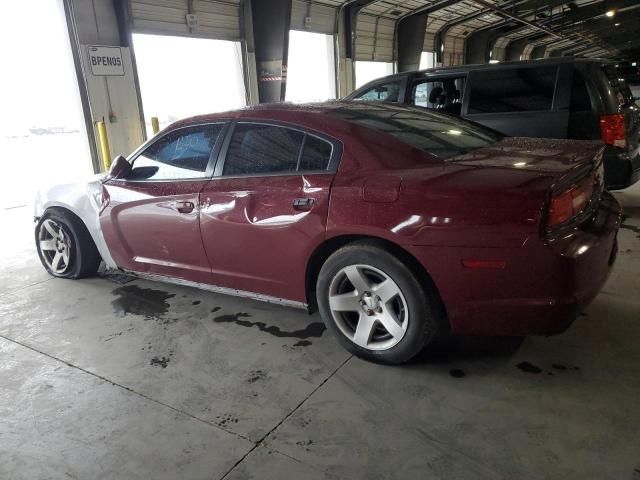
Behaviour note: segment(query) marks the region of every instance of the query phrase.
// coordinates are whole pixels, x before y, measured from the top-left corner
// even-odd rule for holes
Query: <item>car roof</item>
[[[228,120],[240,120],[244,119],[281,121],[295,123],[297,119],[319,119],[327,116],[338,110],[342,112],[347,111],[361,112],[367,109],[385,109],[396,112],[410,109],[423,112],[414,108],[399,104],[380,102],[372,102],[341,100],[333,100],[324,102],[300,104],[285,102],[261,104],[224,112],[207,114],[185,118],[170,125],[167,129],[172,129],[197,124]],[[342,117],[335,115],[331,119],[343,121]]]
[[[423,74],[427,76],[434,74],[463,74],[470,71],[495,69],[497,70],[508,67],[526,66],[524,67],[569,64],[596,64],[601,65],[614,63],[613,61],[605,59],[573,57],[554,57],[550,58],[516,61],[511,61],[483,64],[476,64],[460,65],[410,71],[398,73],[378,78],[364,85],[356,90],[356,92],[371,84],[383,81],[390,81],[403,78],[408,75],[419,75]]]

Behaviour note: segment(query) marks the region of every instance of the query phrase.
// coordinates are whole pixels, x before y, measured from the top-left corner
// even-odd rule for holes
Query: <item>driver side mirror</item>
[[[107,176],[107,180],[114,179],[123,179],[128,177],[132,170],[132,166],[123,156],[119,155],[113,161],[111,167]]]

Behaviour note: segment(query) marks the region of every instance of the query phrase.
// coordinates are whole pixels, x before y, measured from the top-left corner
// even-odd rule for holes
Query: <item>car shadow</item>
[[[446,364],[458,361],[497,361],[501,362],[510,358],[518,351],[526,337],[504,337],[470,336],[455,336],[450,339],[444,344],[435,346],[435,348],[428,348],[412,359],[411,364]]]

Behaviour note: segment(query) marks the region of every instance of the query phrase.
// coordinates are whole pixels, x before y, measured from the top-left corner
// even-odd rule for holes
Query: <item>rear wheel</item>
[[[321,269],[317,285],[317,300],[324,322],[347,350],[360,357],[378,362],[394,364],[405,362],[417,354],[425,347],[448,332],[448,326],[439,306],[435,292],[430,291],[426,285],[421,285],[416,276],[404,263],[383,248],[367,243],[355,243],[342,248],[329,257]]]
[[[101,259],[93,240],[81,220],[71,214],[61,210],[47,211],[37,224],[35,234],[36,245],[41,262],[47,271],[53,276],[63,278],[79,278],[97,273]]]

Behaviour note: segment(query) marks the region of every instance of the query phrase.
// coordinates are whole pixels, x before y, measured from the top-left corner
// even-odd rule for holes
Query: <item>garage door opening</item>
[[[141,34],[134,34],[133,39],[143,107],[148,136],[152,136],[151,117],[158,117],[161,129],[175,121],[192,115],[220,112],[241,107],[246,104],[242,67],[240,44],[236,42],[195,38]]]
[[[93,170],[88,141],[62,1],[41,2],[29,1],[27,6],[24,2],[9,2],[3,5],[3,14],[0,20],[0,42],[4,45],[2,85],[0,89],[0,103],[2,110],[0,117],[0,151],[3,169],[0,178],[0,210],[30,204],[39,188],[51,184],[74,181],[91,174]],[[24,17],[25,10],[29,12],[29,22],[15,21]]]
[[[369,82],[378,78],[393,74],[393,63],[389,62],[363,61],[355,61],[355,77],[356,89]]]
[[[288,55],[286,101],[297,102],[307,102],[322,101],[335,98],[335,75],[333,41],[333,36],[329,35],[309,32],[291,30]]]
[[[423,51],[421,54],[419,68],[421,70],[426,69],[430,69],[435,68],[435,53],[433,52]]]

